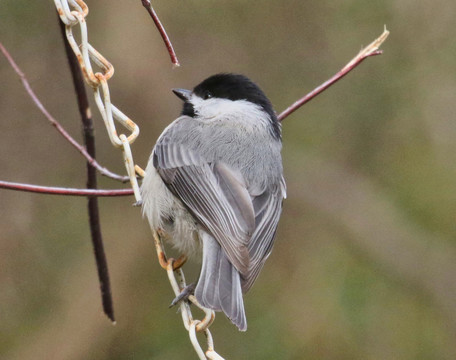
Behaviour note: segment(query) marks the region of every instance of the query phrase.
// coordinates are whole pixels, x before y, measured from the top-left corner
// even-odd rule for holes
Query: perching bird
[[[202,268],[195,290],[195,296],[203,306],[218,311],[222,311],[242,331],[248,329],[242,296],[250,289],[271,252],[286,190],[281,159],[281,126],[269,100],[259,87],[245,76],[234,74],[217,74],[206,79],[191,91],[180,89],[172,90],[184,103],[182,114],[164,130],[157,142],[150,157],[141,189],[143,198],[143,211],[153,229],[165,231],[176,248],[186,254],[202,253]]]

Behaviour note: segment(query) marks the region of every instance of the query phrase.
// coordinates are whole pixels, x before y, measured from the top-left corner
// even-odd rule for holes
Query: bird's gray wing
[[[250,259],[249,270],[246,275],[241,276],[242,290],[245,294],[252,286],[259,274],[266,260],[271,253],[278,224],[282,209],[282,204],[283,200],[286,196],[286,185],[282,176],[280,183],[262,190],[262,192],[253,198],[253,203],[255,215],[256,227],[254,232],[249,242],[248,247]]]
[[[247,274],[250,260],[247,246],[255,228],[255,218],[253,206],[250,196],[247,190],[241,174],[231,169],[222,162],[206,162],[198,152],[187,148],[180,144],[173,143],[164,136],[156,145],[153,156],[154,165],[162,179],[173,194],[179,198],[207,231],[214,237],[221,246],[232,264],[241,274]]]

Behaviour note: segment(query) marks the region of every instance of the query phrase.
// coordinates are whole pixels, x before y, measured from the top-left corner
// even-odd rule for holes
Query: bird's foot
[[[182,289],[181,293],[172,301],[169,307],[171,308],[172,307],[179,303],[181,300],[188,301],[189,296],[194,294],[196,286],[196,283],[193,283],[186,286],[186,287]]]

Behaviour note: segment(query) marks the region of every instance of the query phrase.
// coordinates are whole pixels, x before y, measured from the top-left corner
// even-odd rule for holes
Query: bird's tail
[[[228,318],[242,331],[247,330],[247,323],[244,308],[241,285],[240,274],[230,262],[224,253],[221,247],[213,237],[202,231],[200,233],[203,243],[203,259],[201,272],[195,292],[196,299],[205,307],[218,311],[223,311]]]

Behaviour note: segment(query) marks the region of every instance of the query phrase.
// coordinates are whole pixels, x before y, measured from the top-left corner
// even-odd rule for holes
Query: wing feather
[[[181,146],[160,141],[154,149],[154,165],[167,186],[186,206],[208,232],[219,242],[233,266],[242,274],[247,274],[250,260],[249,252],[247,246],[255,228],[255,216],[252,202],[241,176],[224,164],[206,162],[194,151],[190,151]]]
[[[282,177],[281,185],[266,190],[261,194],[257,196],[253,199],[253,203],[255,212],[256,228],[249,242],[248,246],[250,259],[249,270],[247,274],[242,276],[242,289],[245,294],[250,289],[258,276],[265,262],[271,253],[282,208],[282,202],[286,195],[285,183]]]

